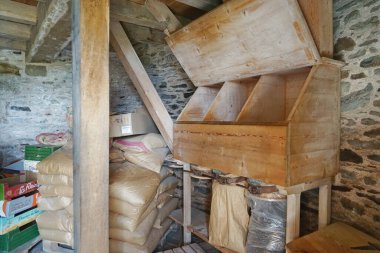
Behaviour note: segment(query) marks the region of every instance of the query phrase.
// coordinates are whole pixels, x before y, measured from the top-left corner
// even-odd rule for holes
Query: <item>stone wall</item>
[[[27,144],[34,144],[36,135],[45,132],[64,132],[68,130],[65,118],[67,108],[71,106],[72,88],[71,59],[66,54],[53,64],[43,65],[26,65],[24,53],[8,50],[0,50],[0,166],[8,164],[12,161],[23,158],[23,147]],[[167,45],[152,43],[149,44],[137,44],[135,47],[149,75],[172,118],[176,119],[193,92],[194,87]],[[143,105],[142,101],[118,58],[114,52],[110,52],[110,112],[125,113],[133,112]]]
[[[380,0],[367,0],[363,1],[351,0],[339,0],[334,2],[334,35],[335,53],[334,58],[344,61],[346,65],[342,70],[341,95],[341,170],[337,176],[333,187],[332,204],[332,219],[341,220],[351,224],[375,236],[380,239],[380,95]]]

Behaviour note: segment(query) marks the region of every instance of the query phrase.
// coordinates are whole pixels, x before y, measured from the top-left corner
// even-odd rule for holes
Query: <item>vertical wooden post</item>
[[[299,237],[300,221],[300,201],[301,193],[295,193],[297,194],[293,194],[287,195],[287,215],[286,236],[286,243],[287,243],[293,240],[298,237]]]
[[[320,229],[326,226],[330,223],[331,205],[331,184],[329,183],[330,184],[320,186],[319,189],[319,212],[318,216],[319,216],[318,228]]]
[[[188,163],[184,163],[183,172],[183,215],[184,219],[183,223],[184,231],[184,244],[188,244],[191,243],[191,233],[188,229],[188,226],[192,225],[191,224],[191,183],[190,168],[190,164]]]
[[[108,214],[109,160],[109,82],[109,0],[73,0],[72,12],[73,60],[73,107],[74,125],[73,129],[74,153],[74,242],[75,252],[79,253],[100,252],[105,253],[109,252]]]

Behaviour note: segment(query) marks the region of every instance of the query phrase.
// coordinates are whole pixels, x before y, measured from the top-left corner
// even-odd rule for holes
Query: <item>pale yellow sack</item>
[[[63,210],[55,211],[47,211],[38,216],[36,220],[38,225],[39,229],[43,228],[44,229],[58,230],[68,232],[73,232],[73,218],[64,208]]]
[[[73,246],[73,233],[62,231],[49,229],[39,228],[39,232],[41,237],[43,240],[47,240],[63,244],[70,246]]]
[[[69,206],[68,204],[67,208],[66,206],[65,209],[72,217],[74,215],[73,204],[73,202],[71,202]]]
[[[120,149],[113,147],[112,147],[109,152],[109,159],[111,163],[116,163],[125,161],[123,150],[122,152]]]
[[[168,176],[170,177],[165,178],[160,184],[157,190],[157,194],[160,194],[176,188],[179,182],[179,179],[173,176]]]
[[[157,208],[161,208],[172,199],[174,195],[175,189],[171,189],[158,195],[157,200]]]
[[[169,150],[168,148],[155,148],[150,151],[140,151],[130,150],[124,151],[124,155],[125,159],[133,163],[159,174],[163,163],[167,154]]]
[[[245,190],[244,188],[232,185],[222,185],[215,181],[214,180],[212,188],[212,196],[211,211],[209,225],[209,238],[210,244],[221,246],[232,250],[238,253],[245,253],[245,247],[248,228],[249,219],[247,201],[245,197]]]
[[[159,243],[161,239],[165,233],[169,228],[172,222],[169,218],[164,223],[161,229],[152,229],[152,230],[148,237],[149,238],[144,245],[140,246],[135,244],[125,242],[118,240],[110,239],[110,253],[152,253]]]
[[[161,228],[163,223],[170,214],[170,213],[176,209],[177,209],[179,200],[177,199],[179,198],[172,198],[169,202],[160,209],[159,210],[157,217],[154,224],[154,227],[159,229],[160,228]]]
[[[73,178],[65,175],[50,175],[38,173],[37,176],[37,181],[39,185],[59,185],[72,186],[73,184]]]
[[[152,212],[152,210],[156,209],[156,204],[157,203],[153,202],[146,208],[146,210],[136,218],[131,218],[124,215],[122,214],[125,213],[129,213],[129,211],[124,209],[122,210],[117,210],[121,213],[117,213],[112,210],[114,209],[110,209],[109,220],[109,226],[112,227],[117,228],[126,229],[133,232],[135,231],[137,227],[141,222],[143,220]]]
[[[73,199],[69,197],[53,197],[45,198],[40,196],[37,201],[38,207],[39,210],[50,211],[54,211],[63,209],[67,207],[72,203]]]
[[[131,243],[133,244],[142,245],[147,241],[149,233],[151,232],[154,223],[158,213],[157,209],[154,209],[154,210],[150,212],[144,220],[139,224],[134,232],[132,232],[126,229],[114,228],[110,225],[109,233],[110,239],[113,239]]]
[[[137,206],[144,206],[154,198],[156,194],[157,188],[160,182],[160,178],[158,174],[146,169],[128,162],[117,165],[112,165],[110,172],[110,181],[109,192],[110,198],[118,199],[127,202],[132,205]]]
[[[58,185],[41,185],[38,189],[38,190],[42,197],[60,197],[58,196],[64,197],[68,197],[72,198],[73,196],[73,188],[72,186]]]
[[[69,177],[73,177],[73,168],[72,149],[59,149],[49,156],[42,161],[37,164],[37,169],[41,174],[56,175],[65,175]]]

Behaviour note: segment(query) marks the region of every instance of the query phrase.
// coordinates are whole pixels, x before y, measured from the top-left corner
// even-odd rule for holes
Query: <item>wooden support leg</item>
[[[323,185],[319,187],[319,217],[318,228],[320,229],[326,226],[330,223],[331,205],[331,184],[326,184],[328,185]]]
[[[300,221],[300,199],[301,195],[302,194],[298,193],[296,194],[292,194],[287,196],[287,216],[286,237],[286,243],[287,243],[293,240],[298,237],[299,237]]]
[[[184,244],[188,244],[191,243],[191,233],[188,229],[188,226],[192,225],[191,224],[191,181],[190,170],[190,166],[189,162],[184,164],[183,179],[183,215],[184,219],[183,223],[184,231]]]

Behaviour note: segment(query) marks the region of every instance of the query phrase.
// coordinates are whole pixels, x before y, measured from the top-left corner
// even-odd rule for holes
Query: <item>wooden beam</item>
[[[176,17],[167,6],[163,3],[157,0],[147,0],[145,4],[147,8],[153,15],[157,20],[157,21],[165,23],[167,28],[165,33],[169,35],[169,33],[172,33],[180,29],[182,26],[178,19]]]
[[[120,21],[133,24],[151,28],[156,29],[163,31],[166,29],[166,23],[158,22],[152,14],[148,10],[144,5],[142,5],[128,1],[122,0],[112,0],[110,5],[111,15],[111,19],[114,21]]]
[[[179,2],[195,8],[205,11],[209,11],[221,4],[221,2],[217,0],[175,0]]]
[[[31,33],[31,29],[29,25],[22,24],[9,21],[1,20],[0,21],[0,36],[9,38],[14,39],[28,40],[30,37]]]
[[[15,40],[7,38],[1,37],[0,38],[0,49],[5,49],[16,50],[25,51],[26,49],[26,41],[20,40]]]
[[[37,16],[37,8],[34,6],[24,4],[8,0],[0,0],[0,19],[26,24],[34,25],[36,24]]]
[[[184,163],[183,168],[183,214],[184,240],[184,244],[188,244],[191,243],[191,229],[190,231],[191,223],[191,191],[192,193],[191,186],[191,179],[190,172],[191,168],[189,163]]]
[[[166,43],[165,39],[166,35],[163,32],[156,29],[140,26],[128,23],[122,22],[122,25],[124,29],[127,34],[128,38],[130,38],[131,42],[133,45],[140,42],[145,43],[157,43],[166,45]]]
[[[122,63],[129,77],[132,81],[143,101],[153,119],[170,149],[172,150],[173,136],[173,122],[151,81],[142,64],[131,43],[121,25],[119,22],[111,22],[111,33],[110,39],[112,47],[113,47]]]
[[[183,16],[192,20],[193,20],[205,14],[206,12],[188,5],[178,2],[175,0],[161,0],[161,2],[165,3],[175,14]]]
[[[300,225],[300,199],[301,195],[302,194],[298,193],[296,194],[292,194],[287,196],[287,212],[286,233],[286,243],[288,243],[293,240],[299,237]]]
[[[73,2],[73,105],[74,125],[73,129],[74,135],[74,233],[74,247],[76,253],[100,252],[109,253],[109,217],[108,212],[109,190],[109,71],[109,0],[82,0]]]
[[[65,47],[70,43],[71,39],[71,0],[48,0],[44,1],[40,1],[37,6],[38,16],[37,25],[33,28],[31,40],[28,46],[26,56],[26,61],[31,62],[50,62],[54,60],[63,49]]]
[[[318,229],[320,229],[330,224],[331,214],[331,183],[329,184],[323,185],[319,187],[319,204],[318,221],[319,219],[318,225]]]

